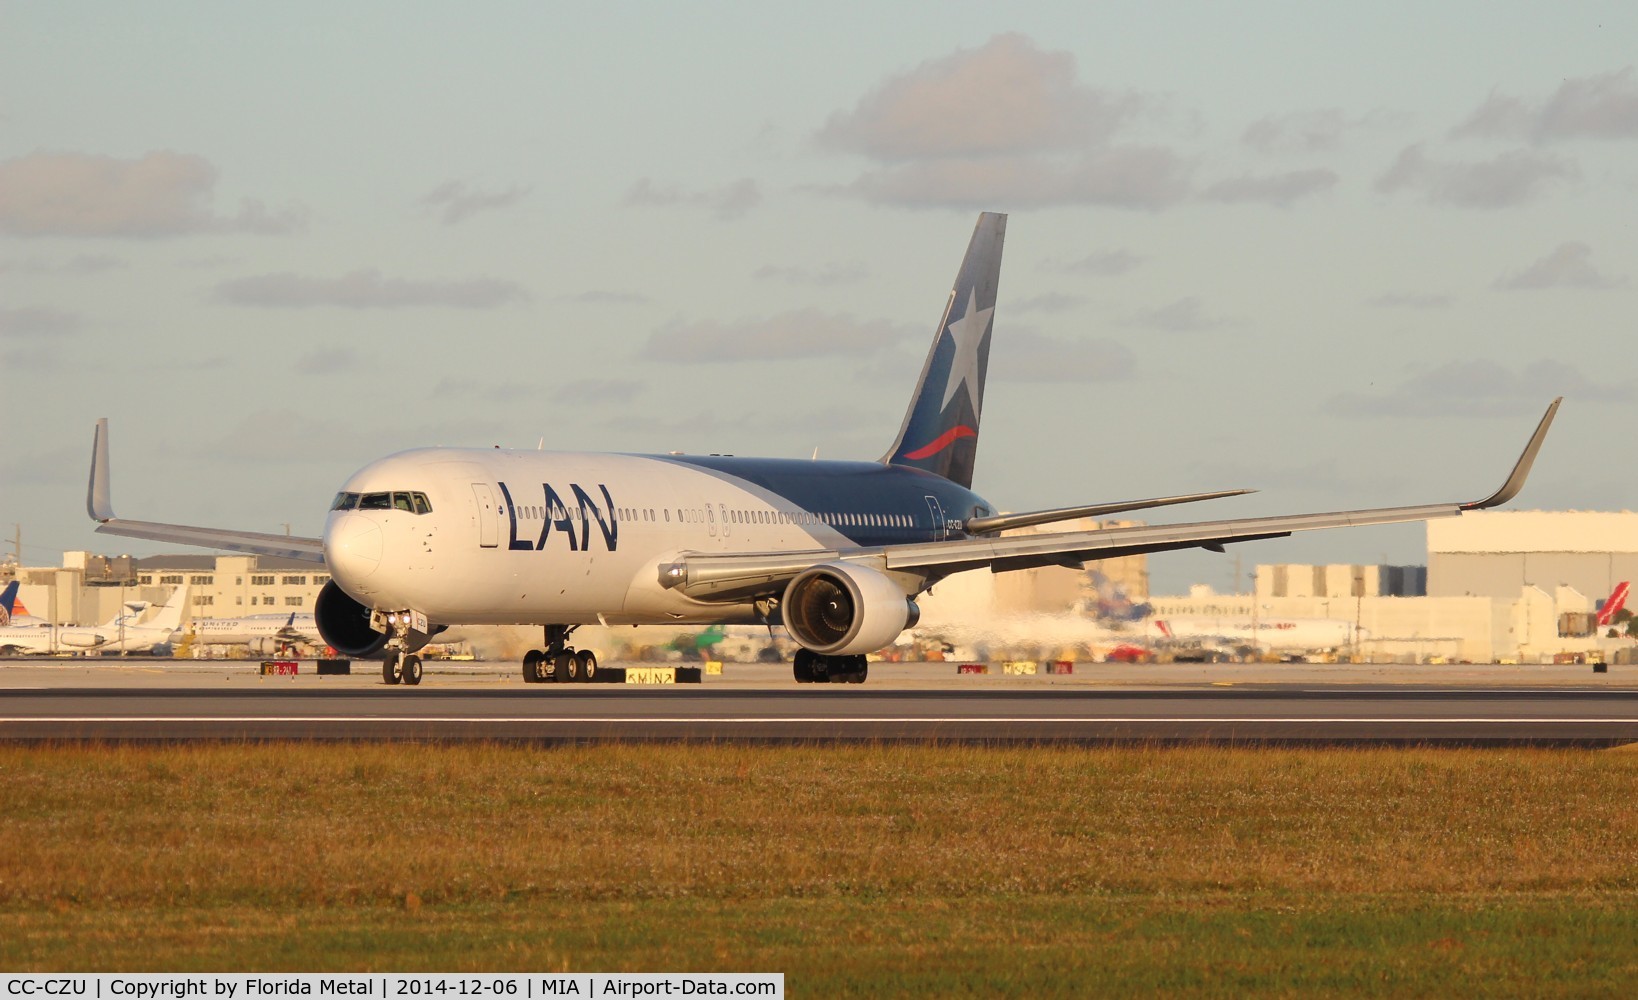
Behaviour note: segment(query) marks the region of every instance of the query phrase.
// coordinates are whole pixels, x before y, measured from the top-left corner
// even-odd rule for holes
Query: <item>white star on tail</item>
[[[976,288],[970,291],[968,307],[962,318],[950,324],[947,328],[955,344],[955,354],[952,360],[945,396],[940,408],[947,407],[961,385],[965,384],[973,406],[974,418],[979,418],[980,402],[977,388],[979,361],[978,351],[994,310],[994,306],[980,310],[976,309]]]

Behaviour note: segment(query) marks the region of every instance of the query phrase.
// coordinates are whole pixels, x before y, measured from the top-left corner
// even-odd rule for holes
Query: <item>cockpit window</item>
[[[396,492],[357,493],[343,492],[338,494],[330,509],[334,511],[356,510],[398,510],[419,515],[431,513],[432,509],[426,494],[419,492],[398,491]]]

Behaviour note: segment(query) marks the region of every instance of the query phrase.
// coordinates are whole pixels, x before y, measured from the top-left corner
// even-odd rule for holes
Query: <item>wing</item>
[[[773,595],[787,582],[810,567],[827,562],[848,562],[867,566],[924,585],[955,572],[986,567],[998,572],[1052,565],[1080,567],[1087,561],[1144,553],[1199,547],[1221,551],[1226,544],[1286,536],[1301,531],[1430,520],[1498,506],[1511,500],[1521,490],[1562,399],[1554,399],[1502,487],[1483,500],[1415,506],[1212,521],[1006,537],[983,537],[866,548],[721,555],[688,555],[659,567],[661,585],[701,600],[736,600]]]
[[[130,537],[289,558],[321,564],[324,560],[321,539],[120,519],[113,513],[109,480],[108,433],[108,418],[99,418],[95,435],[92,462],[88,489],[87,508],[91,518],[99,522],[96,532]]]

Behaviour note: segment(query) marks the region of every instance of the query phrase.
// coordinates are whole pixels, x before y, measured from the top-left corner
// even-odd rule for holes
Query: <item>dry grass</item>
[[[806,969],[843,993],[889,979],[911,991],[957,992],[1001,973],[986,963],[1019,960],[1017,986],[1051,993],[1054,970],[1085,976],[1090,953],[1105,977],[1147,968],[1146,985],[1198,993],[1214,982],[1290,983],[1285,946],[1318,961],[1306,975],[1343,970],[1325,989],[1384,983],[1381,973],[1458,968],[1494,951],[1494,968],[1524,968],[1547,942],[1583,964],[1572,985],[1633,981],[1638,968],[1620,943],[1638,938],[1638,755],[1563,751],[870,748],[301,746],[0,748],[0,966],[95,966],[321,968],[521,967]],[[1198,962],[1245,966],[1254,979],[1173,977]],[[1406,933],[1419,944],[1411,964],[1393,942]],[[151,926],[148,945],[133,947],[132,929]],[[1558,940],[1540,927],[1578,929]]]

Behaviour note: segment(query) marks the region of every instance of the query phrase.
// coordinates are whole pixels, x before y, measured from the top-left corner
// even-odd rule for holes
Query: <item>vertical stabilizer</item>
[[[1624,608],[1629,592],[1629,581],[1622,581],[1615,588],[1607,599],[1603,602],[1596,620],[1596,626],[1605,627],[1612,625],[1617,614]]]
[[[898,436],[882,462],[922,469],[971,488],[1006,224],[1005,214],[981,213]]]
[[[180,627],[183,613],[186,606],[188,590],[187,585],[176,588],[154,618],[144,625],[147,627],[174,631]]]

